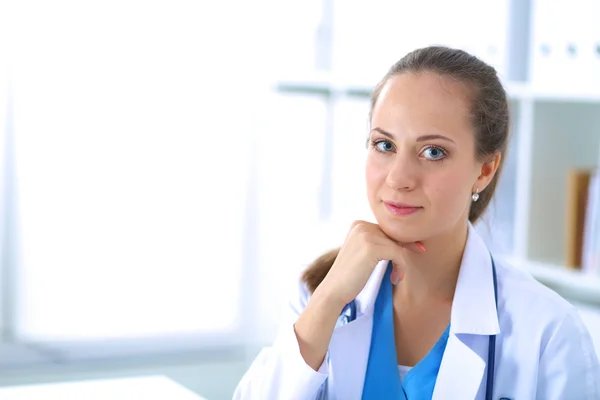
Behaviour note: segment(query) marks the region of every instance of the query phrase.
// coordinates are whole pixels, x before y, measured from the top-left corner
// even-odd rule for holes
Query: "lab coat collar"
[[[467,240],[461,264],[451,311],[451,323],[450,334],[439,370],[433,395],[433,399],[476,398],[480,388],[485,388],[484,377],[487,361],[485,357],[489,346],[489,336],[500,332],[494,293],[492,265],[491,257],[486,245],[473,226],[469,223]]]
[[[372,315],[374,309],[375,301],[379,292],[380,287],[387,268],[389,261],[385,260],[380,262],[375,266],[374,270],[362,291],[359,294],[355,300],[357,304],[357,319],[365,315]]]
[[[461,264],[453,301],[451,315],[451,333],[458,334],[491,335],[498,334],[500,330],[494,292],[492,265],[492,259],[489,251],[483,240],[473,226],[469,223],[467,240]]]
[[[376,266],[367,283],[355,300],[357,307],[357,319],[339,327],[334,330],[329,347],[330,374],[329,381],[335,388],[336,397],[340,399],[355,399],[362,392],[369,355],[373,321],[373,314],[374,304],[389,261],[381,261]]]

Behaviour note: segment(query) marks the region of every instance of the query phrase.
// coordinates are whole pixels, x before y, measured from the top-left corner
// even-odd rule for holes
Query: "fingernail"
[[[398,285],[404,278],[404,272],[401,272],[393,282],[394,285]]]
[[[422,243],[420,242],[416,242],[416,244],[421,251],[424,252],[426,251],[426,249]]]
[[[390,279],[393,285],[396,285],[400,280],[400,275],[398,272],[398,270],[394,269],[391,274]]]

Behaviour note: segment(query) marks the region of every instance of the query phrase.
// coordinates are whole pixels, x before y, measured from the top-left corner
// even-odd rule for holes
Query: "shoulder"
[[[515,316],[521,315],[523,317],[536,319],[539,323],[543,321],[548,324],[559,324],[570,315],[578,313],[573,305],[554,291],[538,281],[530,274],[517,266],[511,264],[504,260],[495,260],[498,279],[498,285],[499,307],[503,307],[505,312]]]
[[[506,262],[496,262],[498,277],[499,301],[499,319],[501,327],[501,340],[511,343],[509,347],[514,355],[518,354],[520,363],[536,362],[538,386],[542,398],[564,398],[554,396],[549,393],[581,393],[580,398],[597,398],[600,394],[600,366],[591,336],[581,317],[577,308],[555,292],[537,281],[528,273]]]
[[[531,346],[535,343],[540,357],[547,353],[553,353],[558,345],[565,351],[564,355],[586,359],[585,363],[596,362],[594,347],[588,330],[575,306],[551,289],[543,285],[526,272],[504,261],[496,262],[498,277],[499,299],[499,318],[501,322],[501,330],[514,331],[514,335],[526,342]]]

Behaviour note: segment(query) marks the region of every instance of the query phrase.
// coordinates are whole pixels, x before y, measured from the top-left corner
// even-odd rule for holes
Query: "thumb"
[[[399,256],[396,260],[392,260],[392,272],[390,277],[392,284],[396,285],[404,279],[404,266],[400,263],[403,259],[401,250]],[[402,247],[414,252],[421,253],[425,251],[425,248],[422,243],[417,241],[413,243],[405,244]]]
[[[395,262],[392,262],[392,272],[390,278],[393,285],[397,285],[404,277],[404,273],[403,269],[400,265]]]

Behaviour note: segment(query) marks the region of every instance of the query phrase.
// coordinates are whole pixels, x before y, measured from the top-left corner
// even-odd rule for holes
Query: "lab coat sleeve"
[[[313,400],[317,397],[328,375],[327,357],[317,372],[306,363],[300,352],[299,344],[294,329],[294,323],[305,308],[308,296],[302,285],[299,295],[289,304],[289,309],[285,321],[272,346],[262,349],[249,368],[239,383],[233,395],[233,400]]]
[[[574,307],[567,314],[555,330],[542,353],[539,366],[537,399],[544,400],[575,399],[588,400],[600,400],[600,365],[590,335]]]

